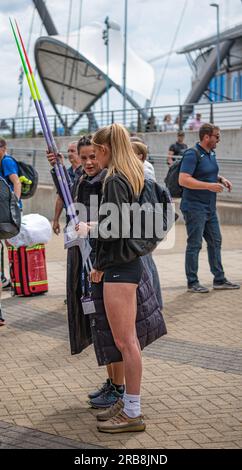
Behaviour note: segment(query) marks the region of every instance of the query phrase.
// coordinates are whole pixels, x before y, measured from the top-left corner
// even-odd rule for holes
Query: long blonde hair
[[[99,129],[93,136],[92,142],[94,146],[97,145],[103,145],[105,144],[109,146],[111,151],[111,160],[108,168],[107,177],[114,175],[116,173],[121,173],[126,177],[132,187],[135,194],[137,195],[141,193],[144,185],[144,171],[142,163],[135,154],[130,141],[130,137],[125,127],[120,124],[115,123],[113,124]]]

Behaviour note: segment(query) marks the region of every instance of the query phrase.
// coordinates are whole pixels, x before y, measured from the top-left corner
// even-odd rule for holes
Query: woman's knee
[[[137,348],[137,340],[135,336],[129,337],[123,337],[116,336],[114,339],[116,346],[122,354],[123,353],[130,351],[131,353],[133,350]]]

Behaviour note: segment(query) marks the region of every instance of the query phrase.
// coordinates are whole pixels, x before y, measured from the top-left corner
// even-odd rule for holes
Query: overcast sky
[[[209,6],[210,0],[128,0],[128,43],[138,55],[147,60],[170,50],[181,13],[186,3],[186,8],[181,26],[174,47],[178,49],[188,44],[212,34],[216,34],[216,9]],[[0,117],[11,117],[15,116],[19,91],[18,79],[20,64],[19,59],[9,26],[8,16],[16,17],[27,45],[29,38],[29,32],[33,10],[33,4],[31,0],[0,0],[0,39],[1,61],[0,84]],[[184,55],[171,54],[170,61],[159,95],[155,104],[159,105],[178,104],[178,89],[180,89],[182,102],[185,98],[190,88],[191,72]],[[82,17],[82,25],[86,25],[93,21],[103,21],[107,15],[112,19],[117,21],[123,30],[124,0],[83,0]],[[220,0],[220,30],[242,23],[242,0]],[[58,31],[62,36],[67,34],[67,22],[70,0],[47,0],[47,6]],[[33,33],[30,39],[30,54],[31,58],[36,38],[46,34],[45,28],[41,28],[41,23],[36,11],[34,18]],[[72,0],[72,7],[71,30],[77,29],[80,0]],[[154,64],[157,82],[162,75],[166,58]],[[114,91],[111,95],[111,107],[121,107],[121,100]],[[42,94],[43,100],[48,112],[53,113],[53,111],[43,90]],[[28,104],[29,92],[26,85],[24,91],[26,110]],[[31,115],[35,114],[33,109]]]

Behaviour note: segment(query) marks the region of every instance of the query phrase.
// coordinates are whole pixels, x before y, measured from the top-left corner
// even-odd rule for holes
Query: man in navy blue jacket
[[[219,175],[219,169],[214,150],[220,138],[220,133],[219,128],[209,124],[203,124],[199,131],[199,136],[200,140],[196,145],[194,149],[189,149],[185,152],[181,165],[179,179],[179,183],[183,188],[181,207],[185,222],[188,236],[187,242],[185,266],[188,285],[188,291],[196,293],[206,293],[210,291],[200,284],[198,278],[198,260],[203,238],[207,241],[207,246],[210,269],[214,277],[213,288],[218,290],[225,289],[239,289],[241,285],[232,283],[226,279],[223,268],[221,258],[221,245],[222,239],[216,209],[216,194],[222,192],[226,187],[230,192],[232,189],[232,183],[225,178]]]

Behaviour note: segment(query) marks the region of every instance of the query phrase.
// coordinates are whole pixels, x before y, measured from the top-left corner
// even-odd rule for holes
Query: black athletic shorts
[[[119,283],[128,283],[139,284],[142,275],[143,267],[142,261],[138,258],[128,263],[120,264],[106,269],[105,268],[103,282]]]

